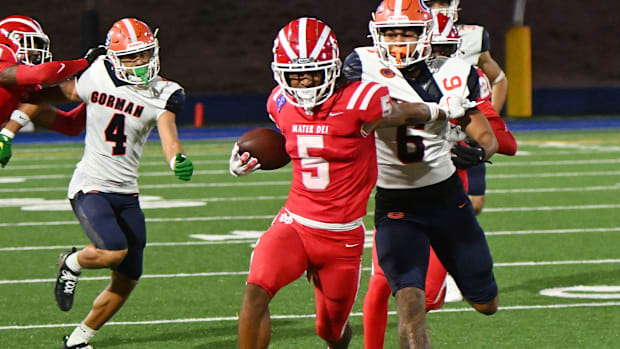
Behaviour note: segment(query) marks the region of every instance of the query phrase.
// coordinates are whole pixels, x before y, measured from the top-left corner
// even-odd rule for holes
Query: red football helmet
[[[440,7],[431,10],[434,14],[441,13],[446,16],[452,19],[453,23],[457,23],[460,9],[459,4],[461,0],[445,0],[441,1],[435,0],[425,0],[426,4],[430,7],[435,3],[440,4]]]
[[[107,34],[105,44],[108,60],[112,63],[117,78],[131,84],[147,84],[155,78],[160,70],[159,51],[158,41],[156,38],[157,30],[153,33],[147,24],[135,18],[124,18],[114,23]],[[149,56],[148,62],[141,65],[127,65],[123,63],[123,59],[127,56],[137,54],[145,51]]]
[[[435,25],[433,31],[431,43],[434,51],[437,50],[443,55],[448,56],[456,55],[459,53],[458,49],[461,43],[461,39],[457,28],[453,23],[452,19],[441,13],[435,13]]]
[[[292,21],[281,29],[274,41],[272,70],[276,81],[285,91],[287,100],[297,106],[310,109],[325,102],[333,93],[336,80],[340,75],[341,64],[337,40],[331,28],[319,19],[303,17]],[[287,74],[309,72],[323,71],[323,81],[318,87],[296,88],[291,87],[287,78]]]
[[[10,47],[14,52],[19,62],[23,64],[34,65],[51,61],[53,56],[49,50],[50,42],[48,36],[43,32],[42,28],[38,22],[32,18],[20,15],[13,15],[0,20],[0,34],[5,37],[0,42]]]
[[[384,0],[373,14],[373,20],[370,21],[369,26],[370,31],[376,50],[380,57],[385,63],[402,67],[407,66],[425,59],[430,55],[431,51],[430,41],[433,23],[433,16],[429,8],[424,4],[422,0]],[[415,29],[418,33],[418,39],[415,41],[399,42],[387,42],[384,37],[384,32],[389,29]]]

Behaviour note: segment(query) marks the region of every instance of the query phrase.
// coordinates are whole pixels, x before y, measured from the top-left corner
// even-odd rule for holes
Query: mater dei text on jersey
[[[328,134],[328,125],[324,125],[304,124],[293,124],[292,127],[292,133],[311,134]]]

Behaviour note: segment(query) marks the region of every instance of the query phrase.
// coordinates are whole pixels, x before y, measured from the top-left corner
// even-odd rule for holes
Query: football
[[[285,149],[285,138],[281,133],[275,130],[267,128],[257,128],[246,132],[237,141],[239,148],[239,154],[243,154],[244,152],[248,152],[259,161],[262,170],[272,170],[280,168],[284,166],[290,162],[290,158]]]

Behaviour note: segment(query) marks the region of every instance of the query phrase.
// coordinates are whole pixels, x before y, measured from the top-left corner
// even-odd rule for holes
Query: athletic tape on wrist
[[[506,77],[504,72],[502,71],[500,71],[500,74],[494,79],[493,84],[494,85],[496,84],[503,79],[507,78]]]
[[[429,109],[430,117],[429,121],[431,122],[437,120],[437,119],[439,115],[439,107],[437,103],[429,102],[424,103],[426,104],[426,105]]]
[[[15,137],[15,133],[11,131],[6,128],[3,128],[0,132],[0,134],[2,134],[6,136],[11,139],[13,139]]]
[[[29,116],[25,113],[17,109],[12,112],[10,119],[18,123],[23,127],[25,126],[31,121]]]

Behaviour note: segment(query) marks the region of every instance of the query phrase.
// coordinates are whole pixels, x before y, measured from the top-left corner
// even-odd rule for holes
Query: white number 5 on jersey
[[[329,172],[329,163],[320,157],[310,157],[308,153],[308,148],[316,148],[320,149],[324,148],[323,135],[298,135],[297,140],[298,154],[301,159],[302,175],[302,180],[305,187],[309,189],[320,190],[324,189],[328,186],[330,181]]]

